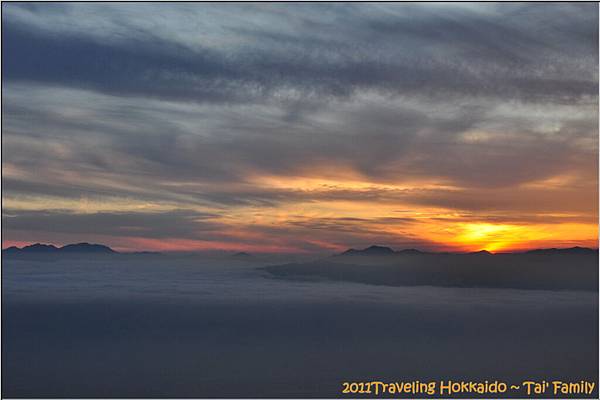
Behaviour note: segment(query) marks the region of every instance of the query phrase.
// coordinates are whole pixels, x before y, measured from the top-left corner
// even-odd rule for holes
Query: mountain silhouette
[[[481,251],[477,251],[468,253],[468,254],[479,255],[492,255],[492,253],[486,250],[479,250]]]
[[[397,286],[475,287],[550,290],[573,290],[598,291],[598,250],[578,247],[566,249],[544,249],[519,253],[498,253],[494,254],[484,251],[469,253],[435,253],[410,250],[406,254],[377,246],[361,250],[351,249],[335,257],[262,267],[275,277],[296,280],[318,280],[322,279],[378,285]]]
[[[495,254],[485,250],[476,251],[467,253],[460,253],[444,252],[440,253],[430,252],[424,252],[413,248],[396,251],[389,247],[374,245],[361,250],[351,248],[335,256],[371,256],[394,255],[412,255],[457,254],[480,255],[493,255]],[[557,248],[535,249],[523,252],[509,253],[503,253],[506,254],[520,254],[543,255],[569,254],[574,255],[585,255],[598,253],[598,249],[575,246],[570,248]]]
[[[104,245],[98,244],[92,244],[83,242],[85,243],[70,244],[63,246],[58,250],[62,252],[77,253],[115,253],[115,251],[109,247]]]
[[[599,252],[597,249],[586,248],[577,246],[569,248],[555,248],[539,249],[531,250],[524,253],[527,254],[551,255],[557,254],[591,254]]]
[[[395,254],[394,250],[388,247],[373,245],[369,247],[361,250],[351,249],[345,251],[340,255],[367,255],[371,256],[378,255],[391,255]]]
[[[10,247],[2,250],[3,255],[4,254],[10,255],[13,254],[18,254],[21,250],[21,249],[15,246],[12,246]]]
[[[53,245],[49,245],[37,243],[35,244],[23,247],[20,251],[24,251],[32,253],[48,253],[57,251],[59,249],[55,246]]]
[[[400,251],[394,252],[397,254],[414,255],[418,255],[423,254],[425,253],[421,251],[413,248],[409,249],[405,249]]]
[[[338,256],[358,256],[356,255],[365,256],[379,256],[400,255],[398,254],[407,255],[414,255],[425,254],[417,249],[406,249],[398,251],[395,251],[389,247],[374,245],[369,247],[361,250],[354,249],[352,248],[343,252]]]
[[[2,253],[6,255],[33,254],[71,254],[78,253],[111,254],[118,253],[107,246],[99,244],[93,244],[82,242],[84,243],[69,244],[62,247],[55,247],[57,246],[38,243],[19,248],[15,246],[2,250]]]

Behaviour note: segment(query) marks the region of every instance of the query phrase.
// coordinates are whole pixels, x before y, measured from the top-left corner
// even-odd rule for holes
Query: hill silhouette
[[[593,254],[598,252],[598,249],[594,249],[576,246],[569,248],[558,248],[536,249],[525,252],[525,254],[551,255],[554,254]]]
[[[92,244],[83,242],[85,243],[69,244],[64,246],[59,249],[59,251],[64,252],[89,253],[115,253],[115,251],[109,247],[104,245],[98,244]]]
[[[485,250],[476,251],[468,253],[461,253],[443,252],[439,253],[433,252],[426,252],[412,248],[400,250],[395,250],[389,247],[376,245],[372,245],[363,249],[357,249],[351,248],[341,253],[335,255],[336,257],[347,256],[381,256],[404,255],[447,254],[467,254],[492,255],[496,254]],[[501,253],[504,254],[519,254],[542,255],[571,254],[593,254],[598,252],[598,249],[575,246],[570,248],[553,248],[535,249],[522,252],[508,253]]]
[[[352,248],[347,250],[339,255],[367,255],[371,256],[375,255],[379,256],[380,255],[391,255],[395,254],[394,250],[388,247],[373,245],[361,250],[357,250]]]
[[[471,287],[558,290],[575,290],[598,291],[598,250],[578,247],[563,249],[543,249],[519,253],[498,253],[494,254],[484,251],[469,253],[427,253],[416,250],[394,251],[388,247],[372,246],[363,250],[351,249],[336,256],[305,263],[293,263],[264,267],[274,277],[289,279],[311,280],[320,279],[392,286],[426,286]]]
[[[49,245],[37,243],[32,245],[26,246],[19,250],[35,253],[45,253],[54,252],[58,250],[59,249],[55,246],[53,245]]]
[[[88,253],[99,254],[113,254],[117,253],[116,251],[107,246],[99,244],[93,244],[82,242],[83,243],[69,244],[59,247],[52,245],[37,243],[20,248],[13,246],[3,250],[2,253],[6,255],[44,254],[84,254]]]

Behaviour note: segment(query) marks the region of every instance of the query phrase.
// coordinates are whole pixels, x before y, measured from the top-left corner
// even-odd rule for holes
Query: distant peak
[[[234,254],[233,253],[233,257],[240,258],[244,258],[251,257],[251,255],[249,253],[245,252],[241,251],[243,252],[238,252]]]
[[[405,249],[398,252],[396,253],[407,254],[423,254],[423,252],[417,249],[411,248],[409,249]]]
[[[525,252],[527,254],[589,254],[598,253],[598,249],[594,249],[576,246],[569,248],[551,248],[530,250]]]
[[[50,244],[50,245],[46,244],[37,243],[30,245],[29,245],[22,248],[23,251],[36,252],[51,252],[56,251],[59,249],[55,246]]]
[[[377,245],[373,245],[365,249],[365,251],[378,251],[393,252],[393,250],[389,247],[381,246]]]
[[[344,255],[386,255],[395,253],[391,248],[383,246],[373,245],[369,247],[362,250],[350,249],[342,253]]]
[[[17,253],[21,251],[21,249],[15,246],[12,246],[2,250],[2,252],[5,252],[11,254],[13,253]]]
[[[83,243],[69,244],[60,248],[50,244],[45,244],[37,243],[20,248],[13,246],[2,251],[12,254],[15,253],[31,254],[36,253],[117,253],[108,246],[97,244],[92,244],[85,242],[81,242]]]
[[[64,246],[60,248],[60,252],[79,252],[108,253],[114,253],[116,252],[109,247],[104,245],[98,244],[92,244],[85,242],[81,242],[83,243],[69,244]]]

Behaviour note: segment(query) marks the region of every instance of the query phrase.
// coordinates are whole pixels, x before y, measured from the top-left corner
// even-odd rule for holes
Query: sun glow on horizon
[[[175,251],[220,249],[246,251],[323,253],[378,245],[434,251],[468,252],[482,250],[501,252],[547,247],[598,246],[598,95],[589,89],[597,85],[597,43],[564,27],[584,26],[587,32],[598,28],[588,10],[556,7],[522,13],[522,6],[461,10],[450,25],[443,11],[409,4],[382,8],[358,4],[345,18],[332,19],[316,5],[283,7],[275,13],[262,7],[239,7],[239,18],[223,19],[224,8],[196,4],[163,12],[153,7],[134,15],[123,4],[103,10],[77,3],[58,9],[42,6],[31,9],[16,3],[3,8],[3,17],[14,21],[6,32],[6,80],[3,93],[2,175],[3,243],[102,243],[118,249]],[[439,39],[439,28],[454,37],[460,24],[467,23],[473,33],[486,30],[492,21],[498,28],[487,35],[463,34],[457,44]],[[405,13],[427,22],[416,29]],[[111,75],[97,66],[105,64],[110,53]],[[145,56],[131,62],[141,45]],[[159,28],[147,35],[148,20]],[[372,23],[394,28],[372,30]],[[101,22],[103,29],[87,29]],[[497,52],[481,52],[491,45]]]
[[[106,196],[63,199],[51,197],[3,197],[3,204],[12,211],[3,216],[8,223],[21,215],[62,213],[63,218],[76,219],[92,218],[96,215],[121,220],[120,216],[133,218],[133,224],[144,218],[149,221],[171,215],[173,224],[186,224],[185,237],[177,237],[178,230],[171,236],[161,233],[162,239],[155,239],[149,228],[125,225],[112,235],[97,233],[85,236],[61,235],[60,242],[98,241],[123,250],[191,251],[200,250],[232,250],[262,252],[336,252],[348,248],[381,244],[396,248],[419,248],[423,250],[467,252],[472,251],[508,252],[548,247],[597,246],[596,211],[591,213],[563,210],[520,213],[512,211],[497,212],[473,211],[436,206],[434,196],[456,196],[461,201],[465,189],[430,180],[393,183],[384,183],[355,178],[336,179],[317,174],[313,176],[256,176],[244,184],[218,186],[228,193],[239,193],[242,197],[254,191],[273,193],[282,198],[272,202],[244,201],[224,207],[218,204],[177,201],[141,201],[131,197]],[[12,239],[13,243],[48,242],[46,237],[33,238],[22,235]],[[186,187],[196,188],[191,181]],[[539,184],[529,184],[541,190]]]
[[[569,247],[578,245],[585,247],[597,247],[597,238],[593,238],[597,231],[597,226],[592,224],[558,224],[554,226],[542,225],[523,225],[475,223],[460,224],[461,233],[455,239],[458,243],[462,243],[467,250],[472,251],[486,250],[490,252],[507,251],[518,251],[549,247]]]

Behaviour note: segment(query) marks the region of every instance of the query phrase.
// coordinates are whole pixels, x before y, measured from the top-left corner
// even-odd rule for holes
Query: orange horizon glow
[[[2,142],[2,243],[100,243],[121,251],[233,251],[316,254],[333,253],[375,245],[432,252],[513,252],[544,248],[597,247],[599,222],[597,52],[593,35],[582,34],[598,28],[586,9],[554,7],[524,14],[520,8],[460,9],[454,14],[432,7],[357,5],[343,18],[331,18],[331,9],[322,14],[309,6],[276,11],[243,6],[238,17],[221,21],[224,12],[216,6],[206,10],[178,9],[159,15],[161,25],[147,36],[148,18],[115,7],[106,12],[73,3],[75,8],[49,10],[8,5],[7,12],[15,21],[9,30],[7,75]],[[111,55],[110,73],[101,69],[107,54]],[[145,53],[131,61],[140,45]],[[414,17],[428,22],[414,26]],[[372,29],[374,23],[393,29]],[[65,30],[63,22],[77,21]],[[101,22],[103,29],[87,29]],[[565,29],[580,24],[583,30]],[[54,52],[36,51],[51,46]]]
[[[208,251],[239,252],[250,252],[260,254],[310,254],[306,250],[292,247],[241,245],[222,243],[215,244],[202,241],[172,240],[167,241],[137,238],[126,246],[107,245],[114,250],[122,253],[151,251],[156,252],[204,252]],[[442,247],[437,250],[426,250],[435,253],[443,253],[448,252],[457,254],[481,251],[487,251],[494,254],[527,252],[525,251],[554,248],[559,249],[566,249],[576,247],[580,247],[598,250],[600,243],[592,241],[583,241],[581,242],[573,242],[567,245],[556,246],[549,243],[535,247],[531,247],[515,245],[510,247],[481,246],[467,247]],[[52,245],[56,247],[61,247],[74,242],[44,242],[4,241],[2,245],[3,250],[14,246],[20,248],[36,244]],[[350,249],[350,247],[337,246],[335,252],[332,247],[330,252],[337,253]],[[408,248],[392,248],[397,251],[404,250]],[[94,242],[89,243],[108,245],[106,243]],[[381,245],[376,242],[372,245]],[[426,251],[423,249],[417,248],[417,250]]]
[[[205,222],[215,225],[205,236],[191,237],[147,237],[133,230],[127,234],[94,234],[94,226],[87,235],[72,234],[54,238],[49,233],[3,240],[3,248],[41,242],[60,244],[91,242],[106,244],[118,251],[242,251],[262,253],[312,253],[339,252],[349,248],[362,248],[377,244],[399,249],[416,248],[427,251],[471,252],[484,250],[495,253],[523,251],[542,248],[598,247],[597,209],[590,200],[596,188],[590,184],[587,192],[579,194],[570,188],[574,178],[564,174],[559,178],[527,183],[515,190],[483,189],[473,190],[427,179],[421,180],[409,179],[396,183],[374,182],[345,172],[346,176],[324,177],[313,172],[314,176],[282,177],[254,175],[243,185],[223,184],[223,190],[235,192],[249,189],[280,192],[285,200],[276,204],[258,205],[232,205],[224,209],[185,203],[141,202],[131,198],[81,199],[37,198],[3,198],[3,205],[17,213],[23,211],[69,210],[72,215],[86,216],[101,213],[146,213],[150,215],[187,210],[211,216],[187,223],[197,224],[200,229]],[[497,200],[507,210],[489,211],[468,210],[469,204],[489,201]],[[468,202],[464,209],[436,206],[437,196],[445,196],[444,202]]]
[[[538,227],[483,223],[458,223],[441,230],[454,232],[445,238],[437,232],[431,235],[431,239],[426,246],[413,245],[401,247],[390,245],[393,249],[415,248],[426,251],[464,253],[484,250],[493,253],[521,252],[530,250],[546,248],[568,248],[577,246],[597,249],[599,244],[597,238],[589,238],[597,229],[596,225],[576,224],[565,224],[554,227],[542,226]],[[58,247],[71,243],[80,242],[98,243],[108,245],[115,250],[122,252],[149,251],[169,252],[202,251],[241,251],[259,253],[311,253],[305,249],[288,244],[284,241],[268,244],[268,238],[264,238],[263,243],[246,243],[169,238],[159,239],[136,237],[102,237],[97,240],[57,241],[25,241],[3,240],[2,245],[3,249],[13,246],[22,247],[36,243],[52,244]],[[340,252],[354,246],[342,244],[334,244],[314,239],[309,242],[325,252]],[[389,245],[376,241],[365,243],[364,247],[371,245]],[[555,240],[555,235],[564,235],[573,239]]]

